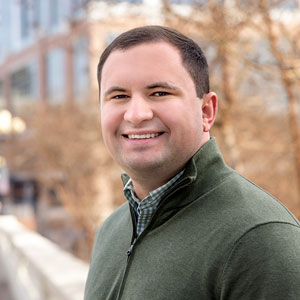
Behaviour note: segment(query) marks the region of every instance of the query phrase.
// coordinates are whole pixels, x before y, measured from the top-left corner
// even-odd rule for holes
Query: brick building
[[[18,0],[13,1],[1,1],[0,6],[0,109],[7,108],[14,114],[18,114],[19,110],[29,105],[34,105],[39,102],[58,103],[65,101],[84,101],[92,95],[97,95],[96,86],[96,65],[102,49],[116,36],[121,32],[135,26],[162,22],[160,0],[152,1],[147,0],[121,1],[53,0]]]

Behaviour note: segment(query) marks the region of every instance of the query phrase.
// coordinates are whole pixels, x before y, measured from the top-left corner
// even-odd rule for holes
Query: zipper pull
[[[127,251],[126,253],[129,258],[132,253],[132,251],[136,241],[136,237],[133,242],[130,246],[130,247]]]

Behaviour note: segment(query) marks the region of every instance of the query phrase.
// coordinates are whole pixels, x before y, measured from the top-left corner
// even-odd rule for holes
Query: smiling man
[[[131,177],[136,195],[141,199],[147,196],[149,192],[164,184],[182,169],[186,163],[209,138],[209,129],[215,119],[216,105],[216,97],[214,93],[202,93],[198,98],[193,80],[186,69],[182,64],[180,53],[175,47],[162,41],[137,45],[126,50],[119,50],[113,51],[104,64],[101,76],[101,114],[103,137],[106,145],[112,156]]]
[[[300,299],[300,230],[298,221],[282,204],[228,167],[223,160],[215,141],[209,133],[215,119],[217,107],[217,95],[209,90],[208,66],[204,54],[197,44],[185,36],[171,29],[158,26],[145,26],[125,32],[112,42],[102,54],[98,67],[98,77],[100,93],[102,134],[109,153],[126,173],[122,175],[125,196],[128,201],[113,213],[101,226],[96,235],[85,293],[85,300],[124,299],[128,300],[203,299]]]

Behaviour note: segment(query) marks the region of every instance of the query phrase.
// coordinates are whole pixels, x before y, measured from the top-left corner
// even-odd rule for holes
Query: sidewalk
[[[0,264],[0,300],[14,300],[11,295],[9,289],[7,282],[5,281],[4,274],[1,274],[1,273],[3,269]]]
[[[1,251],[0,272],[0,288],[2,295],[0,295],[0,300],[27,300],[36,299],[43,300],[47,299],[64,300],[83,300],[85,282],[88,274],[88,264],[62,249],[51,241],[28,229],[17,220],[15,216],[7,215],[5,216],[0,216],[0,246]],[[11,294],[15,299],[9,298],[7,286],[11,288]],[[7,273],[2,274],[4,269]],[[5,283],[2,286],[1,282]],[[5,282],[9,283],[6,286]]]

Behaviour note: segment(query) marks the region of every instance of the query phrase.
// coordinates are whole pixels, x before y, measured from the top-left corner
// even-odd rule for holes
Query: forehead
[[[120,49],[118,48],[113,50],[107,58],[107,60],[116,54],[120,53],[127,54],[130,52],[134,51],[138,51],[145,52],[156,50],[161,50],[169,52],[175,52],[178,54],[177,55],[181,56],[179,49],[175,46],[169,42],[162,40],[154,40],[156,41],[151,41],[139,43],[135,45],[129,46],[130,47],[124,49]]]
[[[183,65],[180,51],[174,46],[166,42],[161,41],[157,42],[150,42],[137,45],[124,50],[118,49],[111,52],[103,66],[101,77],[101,85],[109,79],[118,77],[128,73],[129,72],[140,72],[152,74],[156,72],[162,73],[171,71],[176,72],[187,72]],[[130,74],[134,76],[136,74]]]
[[[105,62],[103,67],[108,64],[113,60],[122,59],[126,59],[130,58],[130,56],[138,58],[140,56],[146,56],[150,59],[155,59],[155,56],[160,59],[160,56],[172,56],[173,60],[175,58],[181,61],[181,54],[179,50],[174,46],[164,41],[156,41],[154,42],[149,42],[140,44],[130,47],[126,49],[117,49],[112,51]]]

